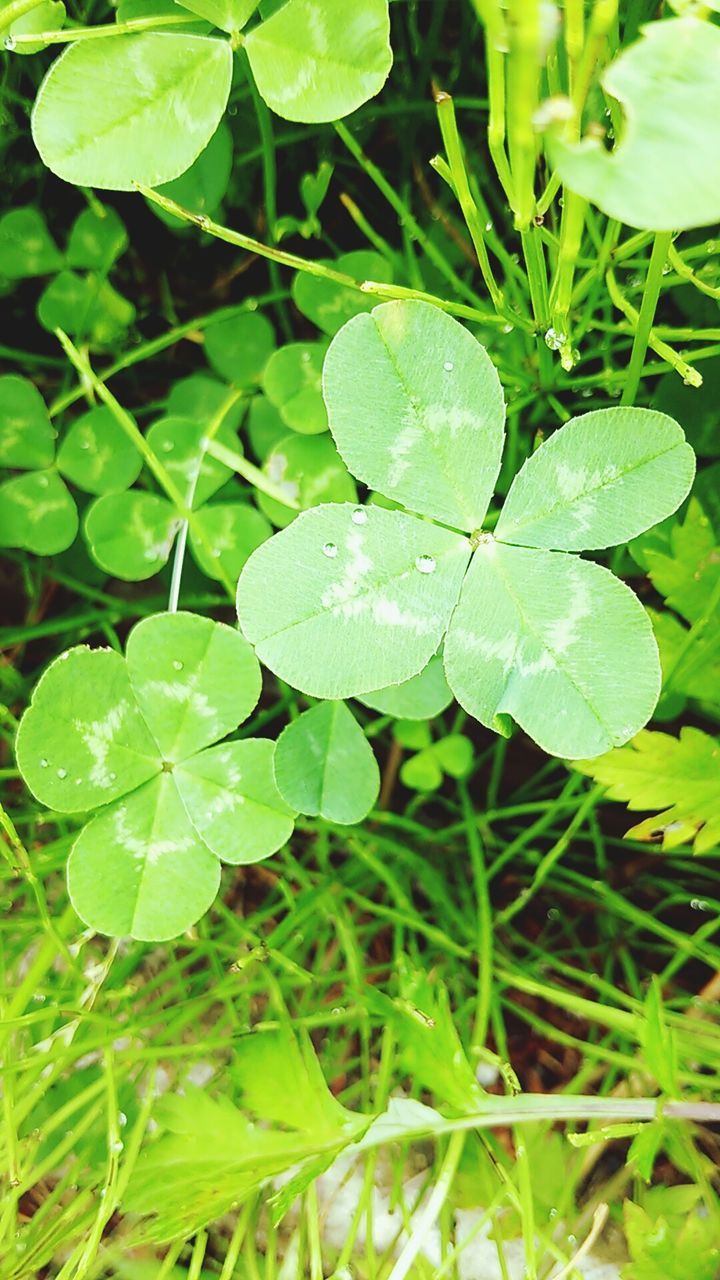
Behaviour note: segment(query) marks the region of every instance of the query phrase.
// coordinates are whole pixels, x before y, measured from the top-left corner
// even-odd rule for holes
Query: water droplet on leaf
[[[67,778],[67,770],[63,768],[57,768],[57,775],[60,780]]]
[[[444,362],[444,369],[447,373],[453,371],[454,366],[453,362],[448,360]]]
[[[564,345],[567,339],[565,334],[557,331],[552,326],[545,332],[544,339],[546,344],[550,350],[557,351]]]
[[[331,542],[326,542],[322,549],[325,556],[329,558],[333,558],[337,556],[337,545]]]
[[[180,671],[183,669],[183,665],[182,661],[178,660],[174,660],[172,665],[176,671]]]
[[[363,525],[367,523],[368,517],[367,513],[364,508],[358,508],[353,511],[351,516],[352,522],[358,525]]]
[[[43,768],[47,768],[49,763],[47,759],[43,757],[40,761],[40,766]]]
[[[434,572],[436,568],[436,560],[430,555],[424,554],[417,557],[415,561],[415,566],[418,571],[424,574],[430,574]]]

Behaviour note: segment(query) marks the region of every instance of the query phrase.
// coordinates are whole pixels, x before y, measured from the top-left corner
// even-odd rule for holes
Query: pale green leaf
[[[673,513],[689,492],[695,473],[695,456],[678,424],[666,415],[640,408],[616,407],[585,414],[566,423],[529,457],[513,481],[495,530],[498,540],[519,545],[571,551],[603,548],[630,540]]]
[[[331,429],[340,453],[352,473],[369,486],[413,510],[471,532],[481,527],[499,472],[503,441],[504,403],[499,379],[487,353],[462,324],[430,304],[415,301],[382,303],[370,313],[355,317],[333,338],[324,363],[323,387]]]
[[[73,337],[86,339],[92,347],[105,347],[111,345],[124,334],[135,318],[135,307],[100,275],[79,276],[72,271],[61,271],[49,284],[38,301],[37,312],[39,323],[51,333],[60,328]]]
[[[111,575],[130,581],[141,581],[153,576],[166,564],[176,535],[182,520],[176,516],[174,506],[164,498],[151,493],[133,490],[118,494],[109,494],[99,498],[87,509],[84,521],[84,534],[92,557],[99,566]]]
[[[371,295],[365,294],[356,289],[301,271],[296,274],[292,288],[293,299],[300,312],[331,337],[349,320],[356,315],[372,310],[374,304]],[[322,264],[361,282],[367,280],[391,283],[393,278],[392,268],[384,257],[377,253],[367,250],[357,250],[340,256],[337,260],[321,260]]]
[[[275,348],[275,334],[270,321],[260,312],[247,311],[207,327],[205,338],[205,353],[209,363],[216,372],[230,383],[244,389],[259,383],[266,365]]]
[[[205,19],[212,24],[229,33],[241,30],[257,7],[259,0],[175,0],[180,6]]]
[[[317,434],[327,430],[327,415],[322,395],[321,376],[326,347],[321,343],[290,343],[274,351],[265,368],[263,378],[263,388],[270,402],[276,407],[287,426],[303,434]]]
[[[364,819],[377,799],[380,785],[380,774],[374,754],[359,724],[342,701],[327,701],[310,708],[287,726],[278,739],[275,760],[275,776],[280,793],[296,811],[312,816],[320,816],[334,822],[351,825]]]
[[[328,433],[315,436],[292,434],[286,435],[272,449],[265,461],[263,469],[270,480],[303,510],[321,503],[351,501],[357,498],[356,486]],[[297,516],[296,510],[259,491],[258,502],[265,514],[276,526],[285,527]]]
[[[310,123],[335,120],[348,115],[378,93],[386,81],[393,60],[389,42],[388,0],[363,0],[359,4],[339,5],[336,0],[289,0],[279,11],[249,33],[245,45],[257,86],[263,98],[276,113],[286,119]]]
[[[31,206],[10,209],[0,220],[0,276],[13,280],[50,274],[61,269],[63,265],[63,258],[49,232],[45,218],[39,210]]]
[[[68,863],[68,887],[71,901],[81,920],[104,934],[156,941],[173,938],[191,926],[212,904],[220,883],[220,864],[190,824],[173,777],[165,772],[100,813],[83,829],[73,847]]]
[[[52,464],[55,450],[55,434],[43,398],[32,382],[16,375],[8,374],[0,377],[0,466],[19,469],[47,468]]]
[[[422,669],[437,650],[459,592],[470,554],[469,540],[409,515],[376,507],[356,508],[349,504],[327,504],[302,514],[288,527],[260,547],[246,564],[238,585],[238,610],[242,629],[263,663],[291,685],[313,696],[333,699],[351,696],[408,679]]]
[[[230,469],[205,451],[204,443],[207,426],[190,418],[169,416],[155,421],[147,433],[147,442],[175,483],[179,491],[194,508],[200,507],[225,484],[232,474]],[[238,450],[238,441],[233,426],[224,421],[213,437],[220,443],[234,450]]]
[[[593,201],[604,213],[634,227],[656,231],[672,231],[714,223],[720,218],[720,153],[713,124],[720,116],[720,28],[694,16],[652,22],[643,27],[641,38],[621,53],[601,77],[605,92],[620,102],[626,118],[618,144],[609,154],[600,138],[588,136],[573,146],[555,138],[550,145],[551,159],[568,188]]]
[[[142,458],[134,444],[120,426],[107,406],[99,405],[84,414],[73,423],[64,437],[58,451],[57,465],[62,474],[83,491],[97,495],[122,491],[130,487],[138,477],[142,468]]]
[[[127,249],[129,241],[125,226],[116,211],[110,206],[101,206],[97,204],[90,208],[83,210],[72,226],[67,249],[67,262],[70,267],[89,270],[106,271]]]
[[[232,172],[233,144],[232,134],[227,124],[223,120],[205,147],[186,171],[173,181],[160,184],[157,188],[159,193],[170,198],[193,213],[211,215],[216,212],[227,190]],[[148,202],[149,208],[164,224],[186,231],[190,230],[186,222],[154,203]]]
[[[449,684],[463,708],[488,727],[502,730],[510,716],[548,753],[569,758],[592,757],[627,741],[649,720],[660,692],[659,658],[649,619],[634,593],[602,566],[563,553],[508,546],[487,538],[475,553],[445,640],[444,661]]]
[[[164,758],[177,762],[226,736],[250,714],[260,695],[261,681],[259,666],[249,646],[237,630],[198,615],[187,613],[166,613],[146,618],[134,627],[127,642],[126,659],[130,681],[142,714]]]
[[[673,849],[684,844],[694,844],[695,852],[703,853],[713,849],[720,840],[720,741],[696,728],[687,725],[681,729],[679,738],[660,732],[641,731],[629,746],[610,752],[599,759],[578,761],[576,767],[607,787],[609,799],[625,801],[631,811],[652,810],[656,812],[626,832],[628,837],[639,840],[660,840],[664,849]]]
[[[246,865],[262,860],[283,846],[291,836],[294,824],[295,809],[290,807],[278,790],[273,773],[274,742],[262,738],[221,744],[188,760],[174,770],[176,784],[189,818],[210,849],[226,863]]]
[[[39,90],[32,116],[32,135],[44,163],[58,176],[71,183],[103,189],[132,190],[135,182],[152,186],[172,180],[185,171],[208,143],[223,116],[229,95],[232,73],[232,52],[228,42],[203,36],[161,32],[145,32],[109,40],[78,42],[69,46],[50,68]]]
[[[104,805],[152,778],[161,768],[160,752],[140,713],[122,656],[111,649],[95,650],[82,646],[68,650],[48,666],[34,691],[30,706],[21,720],[16,746],[18,765],[28,786],[41,802],[61,812],[80,812]]]
[[[65,550],[74,540],[79,525],[76,506],[65,484],[55,470],[43,470],[14,477],[0,486],[0,546],[19,547],[39,555],[53,555]]]
[[[253,507],[243,502],[221,502],[205,506],[197,513],[195,525],[203,530],[212,550],[209,555],[194,531],[190,531],[190,546],[193,556],[201,570],[210,578],[219,579],[222,572],[235,581],[238,577],[250,554],[271,535],[272,529],[265,517]]]
[[[425,793],[437,790],[443,783],[443,772],[435,753],[431,747],[419,752],[403,762],[399,774],[401,782],[410,789]]]
[[[41,0],[38,4],[13,22],[3,34],[7,49],[13,47],[15,53],[27,56],[38,52],[47,47],[46,42],[42,40],[14,45],[15,36],[24,36],[56,30],[63,27],[66,17],[66,8],[62,0]]]
[[[449,706],[454,697],[446,681],[442,660],[439,655],[434,655],[424,669],[408,681],[363,695],[359,700],[366,706],[383,714],[406,720],[424,720],[438,716]]]

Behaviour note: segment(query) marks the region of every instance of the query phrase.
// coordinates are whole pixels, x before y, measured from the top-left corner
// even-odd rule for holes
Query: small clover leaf
[[[29,788],[40,801],[64,814],[99,810],[77,836],[68,864],[68,892],[81,919],[100,932],[151,940],[172,938],[195,922],[210,906],[219,886],[220,860],[237,864],[257,861],[280,849],[292,832],[294,815],[277,790],[273,775],[273,743],[260,739],[216,744],[248,717],[260,696],[260,667],[245,640],[230,627],[189,613],[159,614],[139,622],[129,636],[125,657],[112,650],[71,649],[48,667],[21,722],[17,740],[17,763]]]
[[[442,658],[439,654],[432,657],[426,667],[415,676],[402,683],[368,693],[358,699],[364,706],[401,720],[422,721],[439,716],[452,702],[453,696],[445,677]]]
[[[312,816],[319,815],[333,822],[352,825],[366,817],[378,797],[380,785],[380,774],[372,749],[355,717],[342,701],[318,703],[285,727],[278,740],[274,763],[276,783],[281,794],[294,810]]]
[[[465,709],[487,726],[507,734],[515,720],[549,752],[571,758],[592,757],[629,740],[650,718],[660,690],[659,658],[649,619],[635,595],[606,569],[568,553],[606,547],[636,535],[671,514],[688,494],[694,474],[694,455],[676,421],[650,410],[611,408],[566,423],[523,465],[511,488],[494,536],[481,530],[502,459],[504,408],[499,381],[484,349],[458,322],[423,301],[389,302],[349,321],[331,342],[322,376],[331,432],[350,470],[382,495],[417,512],[329,503],[304,513],[252,555],[237,584],[240,625],[262,661],[283,679],[317,698],[346,698],[408,681],[425,667],[445,637],[444,664],[449,686]]]
[[[30,381],[15,375],[0,376],[0,467],[26,472],[0,484],[0,546],[19,547],[39,555],[55,555],[70,546],[77,534],[78,518],[75,503],[55,466],[55,433],[42,397]]]

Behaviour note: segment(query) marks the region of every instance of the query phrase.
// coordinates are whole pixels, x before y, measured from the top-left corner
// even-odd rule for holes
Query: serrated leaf
[[[561,553],[509,546],[491,540],[480,546],[471,563],[445,642],[444,659],[448,683],[463,707],[488,727],[497,728],[499,716],[512,716],[548,753],[572,758],[595,756],[630,739],[649,719],[661,688],[659,661],[650,621],[633,592],[600,565]]]
[[[292,434],[285,435],[269,452],[263,468],[268,477],[302,509],[307,509],[320,503],[351,501],[357,498],[356,486],[328,433],[315,436]],[[296,510],[259,491],[258,503],[269,519],[279,527],[284,527],[297,517]]]
[[[330,337],[334,336],[345,323],[356,315],[372,310],[374,304],[371,296],[360,291],[305,272],[298,272],[293,280],[292,293],[293,299],[299,311]],[[342,255],[336,259],[319,260],[322,264],[360,281],[369,280],[391,284],[393,278],[392,268],[386,259],[379,254],[368,250],[358,250]]]
[[[673,849],[685,843],[694,843],[695,852],[702,853],[712,849],[720,838],[720,742],[693,726],[681,728],[679,738],[660,732],[644,731],[638,734],[630,745],[591,761],[581,760],[574,766],[608,788],[608,798],[627,802],[630,811],[647,810],[662,811],[634,826],[626,833],[629,838],[640,840],[660,840],[664,849]]]
[[[668,551],[646,547],[644,554],[647,570],[655,588],[665,597],[666,601],[688,621],[693,622],[700,618],[712,603],[720,578],[720,551],[712,525],[697,500],[691,499],[684,522],[674,524],[670,531]],[[720,602],[716,602],[716,611],[720,613]]]
[[[383,714],[406,720],[426,720],[440,715],[453,701],[453,695],[446,681],[442,659],[439,655],[434,655],[423,670],[406,682],[368,693],[357,699],[364,705]]]
[[[432,305],[421,302],[389,302],[351,320],[332,341],[325,360],[323,388],[332,434],[351,472],[369,486],[413,510],[464,530],[474,531],[482,525],[499,471],[503,441],[504,405],[499,379],[485,350],[462,325]]]
[[[78,518],[76,506],[65,484],[55,470],[43,470],[17,476],[0,485],[0,546],[19,547],[39,555],[54,555],[68,548],[74,540],[78,529]]]
[[[100,404],[75,420],[65,435],[58,451],[57,464],[63,475],[83,491],[97,495],[118,492],[128,489],[138,477],[142,469],[142,458],[135,446],[117,422],[109,408]]]
[[[205,354],[213,369],[231,384],[241,388],[248,388],[258,383],[275,348],[275,334],[270,321],[260,312],[245,312],[211,325],[207,328],[205,336]]]
[[[410,678],[424,667],[438,647],[453,608],[470,555],[470,545],[465,538],[401,512],[388,512],[379,507],[353,508],[351,504],[327,504],[302,514],[288,527],[258,549],[245,566],[238,585],[238,611],[242,629],[264,663],[279,676],[311,696],[334,699],[351,696]]]
[[[500,541],[526,546],[569,551],[600,549],[630,540],[675,511],[691,488],[695,470],[695,457],[679,425],[672,419],[651,410],[619,407],[588,413],[566,423],[527,459],[511,486],[494,533]]]
[[[289,0],[281,9],[249,33],[245,46],[258,89],[265,102],[279,115],[286,119],[310,123],[335,120],[347,115],[379,92],[393,64],[389,40],[388,0],[363,0],[362,5],[340,6],[332,0]]]
[[[246,503],[238,502],[218,502],[203,507],[196,515],[196,524],[202,528],[212,549],[209,555],[192,529],[190,533],[190,546],[194,559],[202,571],[210,578],[219,579],[223,572],[231,579],[236,580],[248,558],[272,533],[272,527],[261,513]]]
[[[274,765],[276,782],[281,793],[294,810],[312,816],[320,815],[330,821],[350,825],[362,821],[368,814],[379,794],[380,776],[374,754],[360,726],[344,703],[327,701],[310,708],[287,726],[278,739]]]
[[[110,206],[95,206],[82,211],[71,227],[67,251],[67,261],[70,268],[105,271],[126,251],[129,241],[125,226],[116,211]]]
[[[656,231],[672,231],[716,222],[720,216],[720,155],[713,132],[706,123],[720,117],[720,31],[714,24],[692,16],[645,24],[640,39],[622,52],[602,75],[604,91],[621,103],[626,117],[620,139],[613,152],[608,154],[600,138],[588,136],[574,146],[555,138],[548,147],[559,176],[570,189],[593,201],[607,215],[634,227]]]
[[[39,210],[30,206],[8,210],[0,220],[0,275],[9,280],[14,280],[50,274],[61,269],[63,265],[63,258],[49,232],[45,218]]]
[[[210,140],[225,112],[232,76],[232,50],[226,41],[194,35],[162,32],[145,32],[103,41],[88,41],[72,44],[51,66],[38,93],[32,116],[32,135],[44,163],[58,176],[71,183],[103,189],[132,190],[135,183],[153,186],[175,179],[188,168]]]
[[[276,350],[266,364],[263,377],[263,388],[270,402],[278,409],[283,420],[288,427],[303,434],[318,434],[327,430],[328,423],[321,387],[321,377],[325,348],[323,343],[290,343]]]
[[[182,522],[171,503],[164,498],[155,494],[133,490],[119,494],[109,494],[99,498],[87,510],[84,522],[84,534],[91,554],[96,563],[108,573],[129,581],[141,581],[153,576],[166,564],[176,535]]]
[[[292,833],[296,810],[287,804],[277,788],[273,772],[274,742],[261,738],[219,745],[194,757],[175,770],[175,780],[189,818],[210,849],[226,863],[247,865],[264,859],[286,844]]]
[[[211,906],[220,884],[220,864],[190,824],[173,776],[164,772],[103,811],[84,828],[73,847],[68,863],[68,888],[71,900],[80,918],[102,933],[155,941],[173,938],[189,927]]]
[[[55,434],[43,398],[32,382],[16,375],[8,374],[0,377],[0,466],[21,469],[47,468],[52,465],[55,449]]]
[[[129,636],[126,649],[127,671],[138,705],[163,757],[174,762],[181,761],[228,734],[251,713],[260,695],[261,679],[258,663],[248,645],[237,630],[194,614],[178,613],[154,615],[137,623]]]
[[[232,134],[226,122],[222,121],[207,144],[187,170],[171,182],[159,184],[157,188],[159,193],[173,200],[193,213],[212,215],[216,212],[227,191],[232,171],[233,151]],[[167,225],[185,231],[190,230],[187,223],[153,202],[148,202],[148,206],[156,217]]]

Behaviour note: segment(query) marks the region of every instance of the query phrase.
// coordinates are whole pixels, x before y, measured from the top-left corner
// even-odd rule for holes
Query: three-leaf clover
[[[113,649],[71,648],[49,666],[39,682],[19,728],[16,750],[19,768],[29,788],[43,804],[65,814],[99,810],[78,834],[68,861],[68,884],[71,900],[82,920],[100,932],[151,941],[172,938],[193,924],[211,905],[220,882],[220,862],[243,864],[259,861],[283,846],[293,830],[294,815],[277,790],[273,775],[274,744],[265,738],[220,742],[251,714],[261,692],[260,668],[249,646],[235,629],[194,614],[158,614],[136,624],[128,639],[125,658]]]
[[[589,413],[566,423],[526,461],[513,483],[493,534],[481,530],[500,468],[505,410],[500,383],[488,354],[468,331],[445,313],[421,301],[388,302],[347,322],[330,344],[324,368],[324,392],[332,435],[351,472],[371,488],[409,510],[388,510],[376,505],[326,504],[306,512],[253,553],[238,583],[238,611],[242,630],[262,662],[288,683],[315,697],[341,699],[405,681],[425,667],[445,637],[443,660],[448,683],[462,706],[485,725],[507,735],[514,720],[548,752],[570,758],[591,757],[627,741],[649,720],[660,692],[660,666],[649,619],[633,592],[603,566],[570,553],[623,543],[673,512],[690,490],[695,457],[675,420],[650,410],[616,407]]]
[[[70,546],[77,532],[78,518],[75,503],[55,465],[55,433],[42,397],[34,384],[17,375],[5,375],[0,380],[0,467],[20,472],[0,485],[0,546],[19,547],[40,555],[55,555]]]

